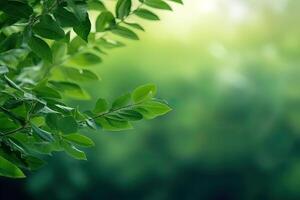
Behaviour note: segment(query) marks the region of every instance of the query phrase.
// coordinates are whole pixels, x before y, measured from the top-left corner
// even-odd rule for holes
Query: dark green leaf
[[[121,110],[117,112],[119,116],[127,121],[137,121],[143,119],[143,115],[136,111],[132,110]]]
[[[33,124],[31,124],[32,130],[33,132],[43,140],[49,142],[55,141],[54,140],[54,139],[51,133],[48,132],[38,127]]]
[[[33,31],[40,36],[45,38],[50,39],[56,40],[63,39],[65,36],[64,30],[60,27],[56,21],[49,15],[42,15],[39,22],[33,26]]]
[[[28,44],[29,46],[33,52],[41,58],[49,62],[52,62],[52,53],[50,48],[46,42],[39,38],[34,36],[33,36],[29,39]]]
[[[87,160],[86,156],[84,152],[78,149],[74,146],[68,142],[64,141],[62,141],[62,146],[66,152],[68,154],[74,158],[80,160]]]
[[[84,40],[87,41],[88,41],[88,36],[89,34],[91,29],[91,25],[88,14],[87,14],[84,21],[80,21],[80,24],[77,26],[73,27],[74,32],[80,37]]]
[[[83,135],[76,133],[73,134],[65,135],[64,134],[63,138],[75,144],[86,147],[90,147],[94,146],[94,142],[89,138]]]
[[[78,125],[76,121],[73,117],[69,116],[66,117],[58,118],[57,123],[58,129],[64,133],[65,134],[67,134],[76,133],[78,129]]]
[[[59,7],[55,10],[54,15],[55,17],[58,21],[62,27],[72,27],[77,26],[79,25],[79,21],[75,15],[75,14],[62,7]]]
[[[29,16],[33,13],[33,9],[27,4],[19,1],[2,1],[4,2],[0,2],[0,10],[1,10],[10,16],[10,17],[15,18],[29,18]]]

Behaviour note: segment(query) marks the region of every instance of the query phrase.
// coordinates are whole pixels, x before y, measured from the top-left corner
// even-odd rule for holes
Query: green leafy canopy
[[[139,37],[136,31],[144,31],[143,26],[135,22],[137,18],[149,20],[159,20],[159,16],[155,13],[157,9],[164,10],[171,10],[170,2],[183,4],[181,0],[117,0],[113,9],[109,10],[105,4],[106,0],[0,0],[0,7],[0,163],[0,175],[12,178],[23,178],[27,170],[35,170],[44,165],[44,155],[51,155],[55,152],[64,151],[70,156],[80,160],[87,160],[86,154],[79,148],[94,146],[94,142],[88,137],[80,132],[84,129],[101,129],[111,131],[120,131],[133,128],[132,122],[144,119],[151,119],[165,114],[171,110],[166,102],[155,98],[157,89],[155,85],[149,84],[138,87],[131,92],[122,95],[112,102],[99,98],[92,110],[83,111],[79,108],[73,108],[63,100],[67,97],[71,99],[89,99],[90,95],[82,87],[82,83],[89,81],[99,81],[99,77],[93,70],[93,66],[102,62],[102,56],[108,49],[124,46],[122,42],[112,38],[111,35],[138,41]],[[98,15],[94,21],[90,18],[89,11],[93,10]],[[91,27],[96,27],[93,33]]]

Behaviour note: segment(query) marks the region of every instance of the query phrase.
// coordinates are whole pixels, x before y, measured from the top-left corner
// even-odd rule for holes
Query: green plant
[[[132,128],[131,121],[137,121],[143,119],[152,119],[171,111],[166,102],[155,98],[157,88],[151,84],[144,85],[137,88],[132,92],[121,96],[110,104],[104,99],[99,98],[93,110],[85,111],[67,105],[66,99],[89,99],[88,93],[81,87],[81,83],[88,81],[98,81],[98,76],[88,67],[101,63],[101,54],[104,54],[106,49],[124,46],[122,42],[112,39],[111,35],[115,35],[130,39],[137,40],[139,36],[132,30],[144,30],[142,26],[129,20],[129,15],[149,20],[159,20],[158,16],[148,8],[171,10],[167,2],[160,0],[140,0],[136,2],[131,0],[119,0],[112,5],[115,10],[114,15],[101,0],[1,0],[0,5],[0,140],[0,175],[15,178],[25,177],[23,170],[34,170],[40,168],[44,163],[43,157],[57,151],[64,151],[74,158],[86,160],[85,153],[77,146],[90,147],[94,145],[93,141],[85,135],[78,133],[81,129],[89,128],[94,129],[100,128],[111,131],[119,131]],[[93,32],[88,10],[98,14]],[[182,3],[181,0],[168,0],[173,2]]]

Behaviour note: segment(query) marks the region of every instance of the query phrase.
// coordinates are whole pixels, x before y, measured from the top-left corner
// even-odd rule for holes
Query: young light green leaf
[[[97,100],[95,107],[94,106],[93,113],[94,113],[98,114],[106,112],[109,108],[108,105],[107,101],[104,99],[101,98]]]
[[[89,99],[89,95],[84,92],[84,91],[78,84],[64,81],[50,81],[48,82],[54,86],[54,87],[58,89],[58,91],[68,96],[78,99]]]
[[[100,1],[96,0],[92,0],[88,1],[88,9],[91,10],[103,11],[107,9],[106,8],[104,4]]]
[[[152,119],[159,116],[163,115],[171,111],[171,108],[166,104],[162,102],[154,100],[150,100],[150,101],[143,102],[142,104],[137,105],[135,110],[143,115],[144,118],[148,119]]]
[[[105,29],[110,27],[111,26],[115,24],[115,19],[112,13],[108,11],[105,11],[103,12],[97,17],[96,22],[96,30],[97,32],[101,32],[105,31]]]
[[[156,95],[157,90],[155,85],[151,84],[145,84],[147,85],[143,85],[135,89],[132,94],[132,98],[135,103],[139,103],[150,99]]]
[[[52,45],[51,47],[53,60],[54,63],[58,63],[65,58],[67,51],[67,44],[64,42],[59,41],[55,41]]]
[[[25,176],[23,172],[15,165],[10,162],[4,158],[0,156],[0,176],[3,176],[13,178],[24,178]]]
[[[129,93],[126,94],[121,96],[115,100],[112,104],[112,109],[115,109],[123,107],[128,105],[131,99],[131,94]]]
[[[64,140],[65,139],[68,140],[68,141],[81,146],[87,147],[91,147],[95,145],[93,141],[89,138],[83,135],[77,133],[73,133],[75,134],[63,135]]]
[[[29,46],[33,52],[41,58],[49,62],[52,62],[52,53],[50,48],[46,42],[39,38],[34,36],[33,36],[29,39],[28,44]]]

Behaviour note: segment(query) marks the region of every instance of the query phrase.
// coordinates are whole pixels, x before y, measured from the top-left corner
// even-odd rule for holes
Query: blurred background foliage
[[[95,97],[100,96],[112,99],[123,91],[129,91],[137,85],[152,82],[159,86],[159,95],[168,100],[173,109],[172,113],[153,121],[136,124],[136,129],[124,133],[92,132],[86,133],[95,139],[96,147],[87,151],[88,162],[77,161],[59,154],[50,159],[48,165],[39,171],[31,174],[25,181],[1,179],[1,198],[6,195],[31,199],[56,199],[60,200],[79,199],[136,199],[149,200],[240,199],[300,199],[300,67],[300,26],[298,21],[300,16],[300,0],[186,0],[184,6],[174,6],[174,13],[162,12],[162,21],[158,23],[145,22],[147,32],[142,34],[140,42],[127,42],[127,47],[110,51],[98,68],[102,83],[86,85],[87,90]],[[93,105],[82,101],[79,106],[89,108]],[[80,102],[72,102],[75,106]]]

